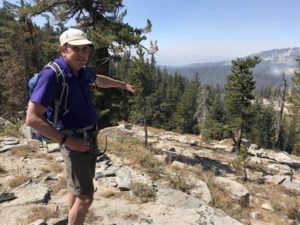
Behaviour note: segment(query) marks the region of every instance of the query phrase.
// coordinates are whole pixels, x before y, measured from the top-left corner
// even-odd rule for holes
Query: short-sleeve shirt
[[[56,129],[80,129],[97,123],[97,119],[96,111],[93,105],[90,84],[96,80],[96,74],[88,67],[82,68],[79,72],[79,76],[77,77],[73,74],[69,66],[63,57],[55,58],[55,62],[59,65],[63,73],[67,87],[64,93],[58,116]],[[34,103],[38,103],[44,106],[47,110],[44,116],[46,120],[52,121],[54,109],[54,101],[56,100],[58,93],[58,84],[55,72],[49,67],[45,66],[39,74],[39,78],[29,100]]]

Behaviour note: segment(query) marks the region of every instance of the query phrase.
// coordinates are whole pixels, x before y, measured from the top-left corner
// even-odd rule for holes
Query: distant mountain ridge
[[[278,85],[282,83],[282,73],[285,73],[286,77],[290,83],[291,77],[295,74],[293,73],[299,69],[296,58],[300,56],[300,47],[295,47],[293,48],[289,48],[275,49],[264,51],[247,56],[242,58],[257,56],[261,58],[261,63],[256,66],[253,71],[254,78],[258,86],[274,85]],[[179,67],[165,66],[161,66],[162,68],[166,68],[169,73],[173,73],[177,71],[179,73],[183,76],[189,79],[193,77],[197,72],[200,78],[203,83],[213,85],[218,84],[223,85],[226,80],[227,75],[230,73],[231,67],[231,60],[227,60],[229,61],[224,61],[208,63],[197,63],[183,66]]]

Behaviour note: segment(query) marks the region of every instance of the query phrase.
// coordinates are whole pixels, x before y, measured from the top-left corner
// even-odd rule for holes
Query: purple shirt
[[[92,98],[90,88],[90,84],[96,80],[96,74],[87,67],[83,68],[79,71],[79,76],[77,77],[73,75],[69,66],[62,56],[54,60],[60,67],[64,75],[66,83],[68,86],[68,91],[65,91],[64,94],[58,117],[57,126],[58,129],[80,129],[97,123],[97,118],[95,108],[92,102]],[[57,93],[58,85],[55,71],[48,67],[44,67],[39,74],[39,78],[34,89],[30,99],[31,102],[38,103],[47,108],[47,112],[45,114],[45,118],[53,122],[54,101],[57,97]]]

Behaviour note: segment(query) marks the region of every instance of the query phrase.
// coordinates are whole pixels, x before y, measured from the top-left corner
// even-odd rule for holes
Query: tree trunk
[[[145,117],[144,122],[144,124],[145,138],[144,146],[147,147],[148,131],[147,133],[147,120]]]
[[[282,76],[283,82],[283,90],[281,94],[281,102],[279,114],[276,128],[275,133],[275,146],[280,147],[280,136],[282,132],[283,128],[283,112],[285,105],[286,98],[287,82],[285,78],[285,74],[283,72]]]
[[[236,149],[238,153],[240,152],[240,148],[242,140],[243,129],[241,126],[238,131],[237,137],[236,148],[238,149]]]

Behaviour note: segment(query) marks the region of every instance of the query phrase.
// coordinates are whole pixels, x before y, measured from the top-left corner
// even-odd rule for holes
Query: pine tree
[[[39,47],[37,43],[38,38],[37,33],[38,28],[34,25],[30,19],[25,16],[19,16],[16,14],[20,7],[16,5],[6,2],[4,2],[4,7],[1,12],[7,22],[8,23],[1,24],[1,36],[5,41],[4,52],[8,52],[7,56],[1,57],[0,82],[3,88],[2,97],[2,104],[6,106],[1,108],[2,116],[11,120],[15,120],[18,113],[18,111],[24,111],[28,100],[27,87],[27,83],[30,73],[37,71],[36,67],[38,56],[38,51]]]
[[[272,106],[264,106],[262,102],[263,101],[260,101],[256,100],[253,105],[253,121],[251,131],[247,134],[250,139],[259,146],[266,148],[272,148],[274,144],[274,140],[275,130],[274,128],[275,116],[276,113]]]
[[[185,87],[183,94],[180,99],[177,105],[176,106],[176,110],[172,117],[173,123],[175,126],[176,131],[180,132],[181,133],[189,133],[198,134],[199,132],[197,124],[196,111],[197,103],[196,105],[197,99],[197,95],[199,87],[201,84],[199,80],[197,73],[192,80],[188,82],[188,83]]]
[[[290,97],[292,103],[290,108],[291,112],[291,118],[289,124],[289,128],[290,133],[289,137],[290,137],[289,149],[290,153],[291,151],[296,154],[300,154],[300,125],[299,127],[300,121],[300,72],[295,72],[295,73],[292,79],[293,83],[292,94],[291,99]],[[297,61],[299,67],[300,65],[300,58],[297,58]]]
[[[226,137],[226,118],[224,104],[224,98],[223,93],[219,92],[215,92],[217,93],[211,93],[209,96],[210,101],[206,102],[208,110],[207,116],[204,121],[200,129],[201,129],[201,136],[205,139],[207,140],[214,139],[220,140]]]
[[[252,70],[260,61],[259,57],[254,57],[249,57],[245,59],[241,59],[233,60],[232,63],[231,73],[228,76],[225,85],[225,107],[227,112],[227,116],[230,120],[229,122],[232,133],[233,140],[235,141],[238,152],[240,149],[243,133],[251,121],[252,116],[250,109],[251,102],[254,98],[252,92],[255,88],[255,83],[253,80]],[[237,136],[237,138],[234,137]]]

